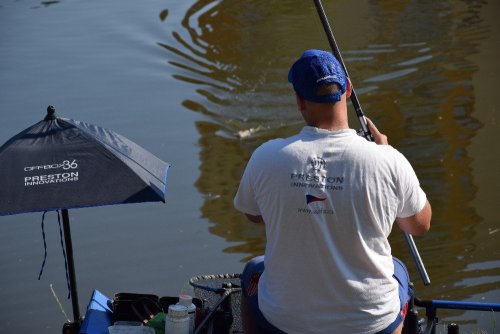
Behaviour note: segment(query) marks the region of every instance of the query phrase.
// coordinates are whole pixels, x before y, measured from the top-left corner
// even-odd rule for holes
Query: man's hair
[[[320,97],[322,96],[326,96],[331,94],[335,94],[340,91],[341,91],[341,88],[339,84],[335,83],[331,83],[329,84],[320,86],[316,91],[316,96]]]

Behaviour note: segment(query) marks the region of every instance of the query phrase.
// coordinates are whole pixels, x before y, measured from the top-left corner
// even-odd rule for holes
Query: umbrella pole
[[[73,252],[69,220],[68,209],[61,209],[62,215],[64,235],[68,266],[70,286],[71,299],[72,303],[73,313],[73,322],[80,324],[80,315],[78,299],[77,291],[75,270],[73,256]]]

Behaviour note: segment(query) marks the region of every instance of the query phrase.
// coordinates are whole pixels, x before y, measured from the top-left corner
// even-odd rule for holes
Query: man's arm
[[[254,223],[264,223],[263,219],[261,215],[252,215],[245,213],[245,214],[250,221]]]
[[[431,217],[432,215],[432,210],[429,202],[427,200],[426,203],[421,211],[414,215],[409,217],[401,218],[396,218],[396,222],[399,227],[404,231],[412,235],[420,236],[425,234],[430,228]],[[370,119],[366,118],[367,125],[374,138],[375,142],[380,145],[388,145],[388,140],[387,136],[381,133],[376,127]]]
[[[431,218],[432,214],[432,210],[429,202],[427,200],[426,203],[421,211],[414,215],[409,217],[401,218],[396,218],[396,222],[399,227],[404,231],[412,235],[421,236],[425,234],[430,228]]]

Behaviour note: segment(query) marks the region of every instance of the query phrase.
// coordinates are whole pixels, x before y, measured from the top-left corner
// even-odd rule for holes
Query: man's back
[[[290,138],[271,141],[257,149],[248,165],[238,194],[235,200],[236,207],[250,214],[261,215],[266,224],[266,268],[259,284],[259,306],[268,320],[288,333],[323,332],[336,328],[340,331],[361,333],[360,329],[365,329],[367,333],[381,330],[393,321],[399,310],[397,284],[393,278],[392,257],[387,239],[396,216],[409,216],[419,211],[425,203],[425,196],[418,186],[418,180],[406,159],[390,146],[380,146],[358,137],[353,130],[328,131],[306,126],[300,134]]]
[[[430,226],[431,208],[408,161],[388,144],[388,139],[367,119],[367,125],[376,143],[368,142],[349,129],[347,113],[347,99],[350,95],[352,86],[339,61],[329,52],[311,49],[305,51],[291,67],[287,79],[293,85],[298,109],[307,125],[300,134],[290,138],[271,141],[263,145],[255,151],[246,168],[234,201],[235,207],[246,214],[251,221],[265,224],[267,238],[264,269],[252,260],[247,265],[243,273],[246,278],[262,274],[259,284],[257,298],[247,289],[251,284],[247,279],[243,281],[242,309],[250,308],[252,312],[242,312],[244,324],[250,324],[253,317],[260,328],[280,329],[289,333],[377,333],[401,333],[405,307],[408,300],[408,276],[403,264],[393,259],[387,238],[395,221],[405,232],[418,235],[426,233]],[[395,271],[395,262],[402,270]]]

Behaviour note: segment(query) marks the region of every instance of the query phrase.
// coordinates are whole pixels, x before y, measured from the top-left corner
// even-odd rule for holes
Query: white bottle
[[[184,306],[186,307],[188,311],[189,321],[189,334],[193,334],[195,329],[196,310],[196,306],[192,303],[192,299],[194,299],[189,295],[180,295],[179,298],[179,304]]]
[[[165,334],[189,334],[189,321],[188,310],[185,306],[178,304],[169,306],[167,315],[165,323]]]

